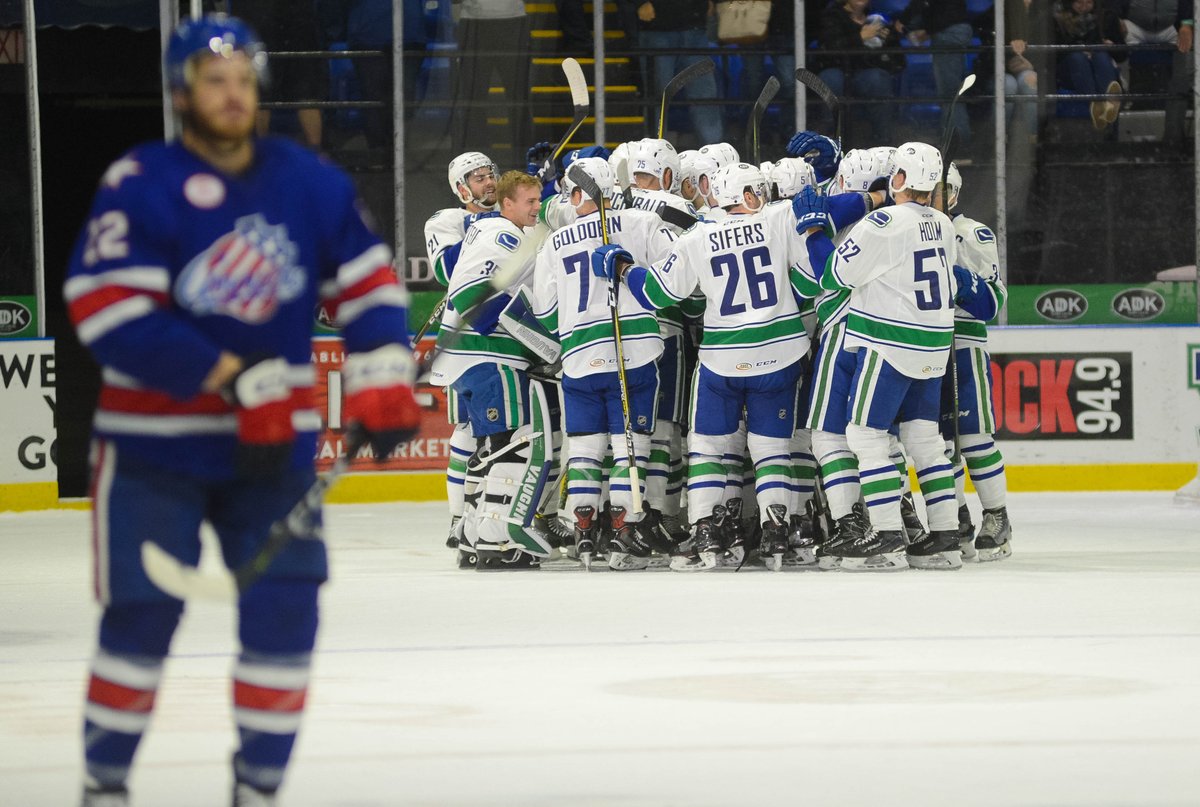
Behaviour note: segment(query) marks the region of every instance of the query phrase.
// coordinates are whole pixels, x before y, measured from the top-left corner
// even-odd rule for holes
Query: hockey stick
[[[668,108],[671,100],[683,87],[700,77],[713,73],[715,69],[715,63],[709,56],[687,66],[668,81],[662,93],[660,107],[660,112],[657,130],[657,138],[662,139],[664,135]]]
[[[631,420],[628,387],[626,376],[618,306],[619,279],[614,278],[609,283],[609,302],[614,338],[618,377],[624,424],[626,447],[629,466],[632,507],[635,512],[641,514],[643,506]],[[593,202],[599,210],[602,240],[605,245],[610,244],[605,207],[606,200],[595,181],[582,167],[573,165],[567,175]]]
[[[840,148],[843,142],[843,125],[844,111],[841,101],[828,85],[816,74],[805,68],[798,68],[795,72],[795,79],[816,94],[830,111],[834,118],[835,126],[835,137]]]
[[[976,76],[973,72],[966,76],[951,103],[943,136],[941,156],[943,161],[941,184],[942,193],[941,202],[942,212],[949,217],[949,202],[948,173],[951,160],[950,153],[954,132],[954,112],[960,97],[975,84]],[[956,467],[961,460],[960,426],[957,360],[957,345],[952,328],[952,339],[949,369],[953,390],[952,403],[953,407],[951,415],[953,451],[951,461]]]
[[[181,600],[198,599],[234,601],[261,577],[284,548],[294,539],[303,540],[322,539],[322,530],[312,523],[326,492],[347,469],[350,461],[367,443],[365,431],[355,425],[348,430],[345,451],[326,474],[318,477],[288,513],[270,526],[266,540],[256,554],[234,570],[208,571],[184,564],[153,541],[143,541],[141,549],[142,565],[149,579],[162,591]]]
[[[448,295],[444,295],[431,312],[430,315],[415,335],[412,341],[413,349],[417,350],[420,342],[433,326],[435,322],[440,320],[448,304]]]
[[[578,61],[572,57],[564,59],[561,66],[568,83],[574,109],[574,117],[570,126],[562,138],[555,146],[548,160],[552,163],[558,159],[567,146],[572,136],[580,129],[588,115],[590,104],[586,80]]]
[[[767,80],[753,106],[749,123],[749,151],[752,156],[752,161],[755,166],[761,165],[760,144],[760,130],[761,120],[768,106],[780,89],[780,83],[775,76],[770,76]]]

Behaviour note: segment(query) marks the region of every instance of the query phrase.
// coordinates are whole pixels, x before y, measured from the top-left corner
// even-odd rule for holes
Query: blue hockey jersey
[[[93,425],[95,434],[148,461],[208,479],[233,478],[237,428],[235,411],[218,395],[199,390],[223,349],[243,357],[282,356],[290,363],[296,440],[292,467],[311,465],[321,420],[313,405],[312,333],[317,306],[334,315],[349,352],[370,350],[392,341],[407,344],[407,295],[391,266],[391,252],[365,224],[353,186],[344,172],[290,141],[268,138],[256,140],[254,164],[241,176],[226,176],[178,143],[141,145],[114,162],[103,176],[87,223],[74,249],[63,294],[80,339],[101,365],[103,383]]]

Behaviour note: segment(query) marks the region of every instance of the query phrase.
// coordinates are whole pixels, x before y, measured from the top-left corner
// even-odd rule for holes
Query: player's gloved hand
[[[238,442],[235,459],[238,476],[261,478],[278,475],[288,469],[296,437],[292,422],[294,407],[291,384],[288,379],[289,366],[285,358],[259,355],[247,359],[241,371],[222,387],[220,395],[237,410]]]
[[[616,244],[605,244],[597,248],[591,255],[591,261],[592,271],[594,275],[619,282],[624,273],[633,262],[633,257],[628,251]]]
[[[595,145],[579,149],[575,149],[567,152],[562,161],[563,169],[564,173],[574,161],[582,158],[597,157],[607,160],[611,154],[611,151],[602,145]]]
[[[499,216],[500,215],[499,211],[489,211],[485,212],[475,213],[464,215],[464,231],[469,228],[475,223],[480,220]]]
[[[956,303],[966,302],[974,299],[979,290],[979,277],[969,269],[955,264],[953,270],[956,288],[955,299]]]
[[[546,161],[552,153],[555,145],[547,141],[542,141],[529,148],[526,153],[527,165],[527,173],[534,176],[538,176],[543,169]]]
[[[416,374],[416,365],[410,350],[404,345],[391,343],[370,351],[354,353],[347,358],[343,367],[347,420],[358,423],[366,431],[368,440],[377,459],[382,459],[392,452],[398,444],[414,436],[420,426],[420,409],[414,398],[412,389]]]
[[[826,182],[836,174],[842,155],[840,147],[836,141],[812,131],[801,131],[794,135],[787,144],[786,151],[790,156],[802,158],[812,166],[818,182]]]
[[[830,220],[828,208],[828,198],[817,193],[813,186],[806,186],[792,199],[791,206],[797,221],[796,230],[800,235],[813,228],[825,229],[829,224]]]

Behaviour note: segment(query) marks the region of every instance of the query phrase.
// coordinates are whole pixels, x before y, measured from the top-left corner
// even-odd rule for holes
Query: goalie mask
[[[767,183],[761,172],[757,167],[744,163],[737,163],[717,170],[712,178],[712,193],[719,207],[727,209],[737,205],[745,204],[744,192],[749,189],[759,200],[758,206],[749,209],[756,211],[761,209],[767,200]]]
[[[465,152],[451,160],[448,167],[448,182],[451,189],[461,204],[468,204],[472,203],[489,210],[495,207],[496,202],[487,203],[474,195],[469,186],[467,180],[469,176],[480,169],[486,168],[490,170],[493,178],[498,180],[498,170],[491,158],[481,152]]]

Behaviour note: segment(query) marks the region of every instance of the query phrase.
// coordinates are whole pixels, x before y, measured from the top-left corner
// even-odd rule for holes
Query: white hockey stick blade
[[[235,603],[239,594],[232,575],[227,572],[205,571],[182,563],[153,541],[144,541],[141,548],[142,565],[149,579],[162,591],[181,600],[200,599]]]
[[[964,79],[957,93],[960,96],[968,90],[975,84],[976,78],[976,73],[969,73]]]
[[[564,59],[561,66],[569,87],[573,105],[577,111],[581,108],[586,110],[590,105],[587,83],[582,69],[578,61],[572,57]]]
[[[546,224],[539,222],[533,229],[525,233],[518,248],[503,261],[492,276],[489,282],[492,287],[498,290],[508,290],[520,276],[524,267],[537,253],[542,244],[550,233],[550,229]]]

